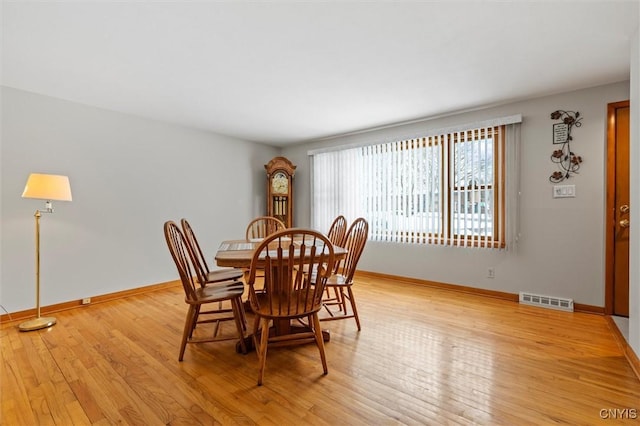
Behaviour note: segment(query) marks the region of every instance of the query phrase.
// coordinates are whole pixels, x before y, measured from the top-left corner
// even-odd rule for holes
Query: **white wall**
[[[631,118],[630,127],[631,135],[630,204],[631,208],[630,247],[630,304],[629,327],[629,342],[635,353],[640,357],[640,223],[640,28],[638,28],[631,40],[630,60],[631,70],[630,106]]]
[[[44,306],[177,279],[177,272],[168,252],[163,235],[163,222],[188,217],[206,252],[212,257],[220,241],[242,235],[249,220],[264,211],[264,165],[279,152],[276,148],[100,109],[4,87],[2,91],[1,200],[1,263],[0,302],[7,311],[14,312],[32,308],[35,302],[34,239],[34,211],[44,207],[44,201],[20,198],[30,172],[69,175],[73,194],[73,202],[54,202],[55,214],[44,214],[41,220],[41,301]]]
[[[328,145],[341,145],[365,141],[378,142],[419,135],[424,129],[440,128],[519,113],[523,114],[521,178],[522,199],[521,208],[521,240],[517,250],[499,251],[369,242],[358,267],[364,270],[513,293],[524,291],[571,298],[578,303],[604,307],[604,244],[606,136],[607,103],[629,99],[629,82],[615,84],[535,99],[427,121],[301,145],[285,149],[282,153],[298,166],[296,176],[296,222],[304,227],[310,224],[309,175],[308,150]],[[577,198],[572,199],[553,199],[549,175],[556,170],[549,158],[554,148],[551,137],[553,121],[549,114],[557,109],[576,110],[584,117],[580,128],[574,128],[572,149],[584,158],[580,174],[564,183],[576,185]],[[486,278],[487,267],[494,267],[496,278]]]

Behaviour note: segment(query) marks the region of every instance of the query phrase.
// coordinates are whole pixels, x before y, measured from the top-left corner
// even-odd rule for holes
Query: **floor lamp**
[[[30,331],[50,327],[57,323],[55,317],[41,317],[40,312],[40,218],[42,213],[53,213],[52,200],[67,201],[71,201],[72,197],[68,176],[44,174],[30,174],[22,196],[23,198],[46,199],[45,210],[36,210],[34,215],[35,219],[35,248],[36,270],[36,309],[37,317],[19,324],[20,331]]]

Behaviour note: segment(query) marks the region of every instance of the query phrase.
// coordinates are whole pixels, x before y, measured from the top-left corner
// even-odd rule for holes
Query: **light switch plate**
[[[573,198],[576,196],[575,185],[554,185],[553,190],[553,198]]]

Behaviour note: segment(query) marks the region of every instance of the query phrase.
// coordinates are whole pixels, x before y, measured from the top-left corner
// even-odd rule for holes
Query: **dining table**
[[[235,240],[226,240],[221,242],[215,256],[216,265],[220,267],[226,267],[239,268],[249,270],[255,250],[261,243],[262,239],[239,239]],[[308,327],[298,322],[294,323],[289,320],[275,320],[270,332],[274,335],[279,336],[309,331]],[[345,248],[335,245],[333,245],[335,262],[345,258],[348,252]],[[245,344],[248,350],[255,349],[252,334],[245,338]],[[322,330],[323,340],[326,342],[330,340],[330,334],[329,330]],[[248,299],[244,305],[246,310],[250,312],[251,308]],[[240,342],[236,346],[237,352],[242,353]]]

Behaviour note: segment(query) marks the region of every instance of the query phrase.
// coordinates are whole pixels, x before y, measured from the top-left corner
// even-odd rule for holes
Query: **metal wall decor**
[[[579,112],[575,111],[556,110],[549,115],[552,120],[562,120],[562,122],[553,125],[553,144],[562,145],[558,149],[554,150],[551,156],[551,161],[558,165],[559,170],[552,173],[549,178],[550,182],[555,183],[561,182],[569,178],[574,174],[577,174],[582,162],[582,157],[574,153],[571,149],[571,142],[573,139],[571,133],[573,127],[581,127],[581,122],[582,118]]]

